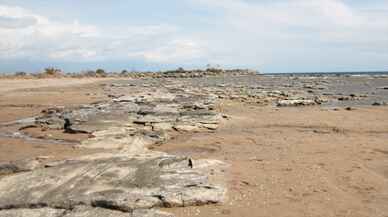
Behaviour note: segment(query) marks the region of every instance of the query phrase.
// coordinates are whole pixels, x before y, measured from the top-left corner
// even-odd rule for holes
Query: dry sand
[[[190,156],[194,158],[210,158],[223,160],[229,164],[227,183],[229,192],[227,202],[222,205],[167,209],[179,216],[228,216],[232,217],[287,216],[345,216],[388,216],[388,107],[363,107],[350,111],[319,107],[285,108],[261,107],[226,101],[221,105],[221,109],[231,117],[214,133],[200,133],[189,135],[182,135],[155,149]],[[100,83],[105,81],[99,79],[65,80],[37,80],[31,83],[24,80],[0,81],[0,122],[4,123],[18,119],[37,115],[42,109],[55,105],[71,106],[103,100],[106,96],[102,95]],[[89,153],[81,149],[73,149],[71,145],[30,143],[17,139],[1,138],[0,143],[0,161],[14,160],[45,155],[50,155],[61,158]]]
[[[233,217],[268,216],[368,216],[388,216],[388,108],[359,108],[352,111],[327,109],[316,107],[294,108],[283,108],[279,109],[267,107],[244,106],[232,103],[224,106],[226,113],[233,117],[214,134],[197,134],[176,139],[160,147],[159,150],[202,158],[211,158],[220,159],[230,164],[230,175],[228,179],[229,191],[229,201],[222,206],[193,207],[173,210],[176,216],[229,216]]]

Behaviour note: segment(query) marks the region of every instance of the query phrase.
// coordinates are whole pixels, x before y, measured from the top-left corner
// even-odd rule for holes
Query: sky
[[[270,73],[287,72],[363,71],[376,70],[388,70],[388,0],[188,0],[144,0],[140,1],[120,0],[54,0],[0,0],[0,72],[13,72],[18,71],[37,72],[46,67],[56,67],[68,72],[75,72],[91,69],[102,68],[108,71],[135,70],[165,70],[179,67],[190,68],[204,68],[208,65],[229,68],[248,68]]]

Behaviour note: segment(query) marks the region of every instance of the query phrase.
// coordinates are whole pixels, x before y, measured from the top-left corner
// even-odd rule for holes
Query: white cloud
[[[0,27],[3,28],[17,29],[18,28],[25,28],[29,26],[35,25],[37,21],[34,17],[23,17],[19,18],[7,17],[2,16],[1,18],[0,16]]]
[[[70,59],[70,60],[75,57],[81,57],[82,59],[86,59],[95,58],[97,54],[97,52],[93,50],[77,49],[66,49],[68,50],[64,50],[54,51],[49,54],[49,56],[52,60],[53,59],[61,60]]]
[[[214,58],[224,64],[235,62],[243,63],[255,67],[260,67],[259,61],[263,65],[275,64],[276,59],[285,59],[281,56],[288,56],[289,60],[281,64],[288,64],[297,58],[307,62],[315,57],[314,61],[333,58],[338,65],[338,59],[349,60],[351,56],[339,56],[343,53],[356,55],[371,52],[380,52],[382,56],[388,52],[388,11],[377,11],[383,7],[369,4],[367,10],[348,4],[341,0],[278,0],[266,1],[244,0],[191,0],[193,4],[208,8],[222,15],[221,19],[208,20],[217,27],[217,32],[204,33],[204,37],[212,39]],[[386,1],[383,8],[388,6]]]
[[[198,44],[191,40],[175,40],[161,47],[154,48],[149,50],[138,52],[133,52],[128,54],[129,57],[141,58],[146,60],[150,62],[165,63],[176,63],[180,61],[196,60],[200,58],[204,55],[201,48]]]
[[[141,60],[150,63],[175,65],[187,63],[218,64],[225,66],[236,66],[260,68],[265,67],[276,68],[280,65],[293,68],[301,68],[305,65],[332,68],[339,65],[385,66],[388,52],[388,1],[361,1],[357,4],[350,4],[348,0],[203,0],[185,0],[185,4],[190,1],[193,11],[205,11],[206,13],[196,14],[190,11],[187,19],[198,19],[189,21],[190,25],[184,25],[185,19],[179,20],[175,24],[163,23],[159,20],[153,20],[156,25],[123,26],[105,27],[107,26],[90,25],[73,20],[59,22],[43,15],[34,13],[22,7],[11,7],[0,4],[0,62],[10,58],[26,58],[31,59],[79,62],[120,60],[118,61]],[[172,18],[178,14],[173,11],[167,11]]]
[[[52,52],[56,52],[56,49],[64,44],[70,39],[77,41],[85,38],[96,37],[100,33],[96,27],[89,25],[80,25],[76,20],[72,23],[59,23],[51,21],[46,17],[34,14],[25,9],[18,7],[12,7],[0,5],[0,19],[4,23],[0,22],[0,37],[2,38],[0,46],[1,49],[0,54],[1,57],[31,57],[40,58],[50,57]]]
[[[143,26],[118,26],[110,28],[103,28],[98,26],[82,24],[76,20],[67,23],[54,21],[42,15],[35,14],[24,8],[0,5],[0,48],[0,59],[9,58],[26,58],[61,61],[71,61],[75,62],[109,60],[130,60],[128,53],[135,52],[143,52],[135,58],[142,58],[147,61],[163,62],[169,59],[187,59],[201,53],[196,43],[178,34],[178,27],[163,24]]]

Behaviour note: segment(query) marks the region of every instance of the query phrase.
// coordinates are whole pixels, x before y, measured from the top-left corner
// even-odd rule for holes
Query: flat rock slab
[[[118,92],[120,97],[102,102],[80,106],[75,108],[71,107],[67,108],[61,107],[50,108],[43,111],[41,116],[35,118],[35,126],[44,129],[54,129],[61,130],[65,128],[65,120],[67,120],[67,133],[79,133],[88,134],[89,138],[81,142],[80,146],[84,148],[101,149],[130,149],[136,152],[150,145],[161,144],[167,140],[172,131],[190,132],[205,131],[215,131],[223,118],[214,110],[218,97],[212,94],[199,94],[201,91],[194,91],[189,88],[177,89],[180,85],[176,83],[170,87],[164,86],[160,86],[153,88],[130,88],[122,89],[121,86],[113,85],[112,89],[106,90],[107,94]],[[14,169],[11,168],[3,168],[4,173],[8,173]]]
[[[46,208],[26,209],[16,209],[4,210],[0,211],[0,217],[172,217],[172,215],[167,213],[151,209],[143,210],[137,210],[129,213],[101,208],[97,208],[84,206],[79,206],[71,210],[48,208],[47,206]]]
[[[80,205],[104,208],[123,212],[132,213],[137,210],[148,209],[156,207],[169,207],[199,205],[223,202],[226,192],[225,188],[211,184],[208,179],[205,172],[207,167],[213,167],[219,162],[213,161],[194,161],[192,169],[189,164],[189,160],[184,157],[180,157],[164,154],[152,154],[148,153],[131,157],[116,155],[88,160],[82,159],[72,161],[49,168],[38,169],[33,171],[0,178],[0,211],[0,216],[9,209],[27,209],[39,207],[49,207],[53,208],[71,210]],[[70,215],[74,216],[90,216],[88,215]]]

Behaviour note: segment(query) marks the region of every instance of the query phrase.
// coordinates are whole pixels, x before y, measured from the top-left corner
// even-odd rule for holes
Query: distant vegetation
[[[50,78],[63,77],[63,75],[62,70],[52,67],[51,67],[44,69],[44,71],[43,72],[38,74],[39,77],[46,78]]]
[[[42,72],[36,73],[29,73],[21,71],[10,74],[0,74],[0,78],[30,79],[49,78],[96,78],[119,77],[137,78],[148,77],[152,77],[156,78],[161,77],[182,77],[180,78],[189,77],[201,77],[208,76],[231,75],[236,75],[257,74],[258,72],[250,70],[244,69],[230,69],[228,70],[217,67],[212,67],[208,66],[206,69],[186,70],[181,67],[175,70],[164,71],[150,72],[128,71],[124,69],[120,72],[107,72],[103,69],[100,68],[95,70],[88,70],[75,73],[64,72],[60,69],[53,67],[49,67],[45,68]]]

